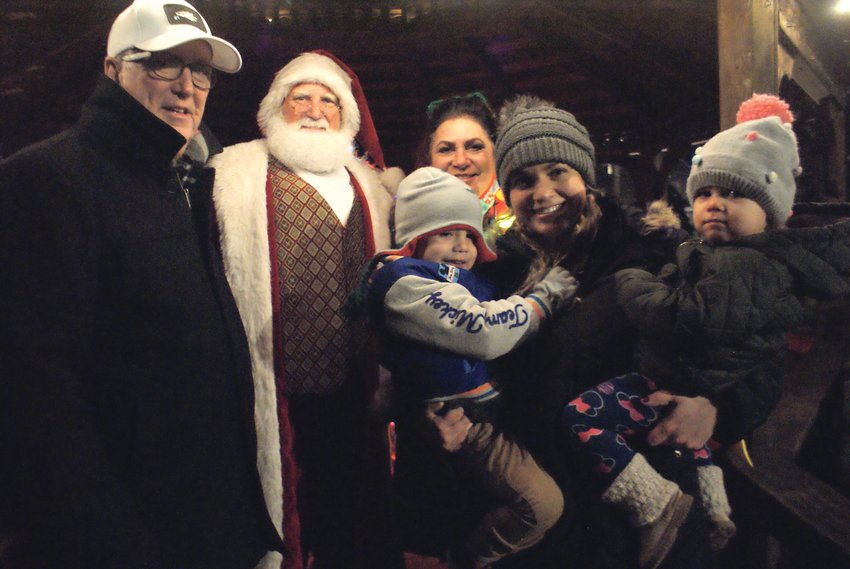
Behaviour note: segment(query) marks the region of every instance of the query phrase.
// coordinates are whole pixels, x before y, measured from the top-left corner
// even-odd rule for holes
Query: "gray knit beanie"
[[[566,163],[580,173],[587,184],[594,185],[596,181],[594,147],[584,126],[580,124],[572,114],[552,106],[538,106],[531,108],[519,108],[510,116],[502,115],[503,120],[495,147],[495,157],[499,183],[503,187],[506,200],[509,206],[509,189],[506,184],[511,173],[528,166],[550,162]]]
[[[758,203],[767,214],[770,228],[782,227],[792,211],[796,188],[795,177],[801,172],[797,141],[790,123],[783,123],[776,115],[743,122],[717,134],[704,145],[696,150],[686,188],[688,198],[692,203],[697,190],[714,186],[734,191]]]
[[[381,255],[394,254],[409,256],[414,253],[418,242],[421,238],[438,230],[462,227],[473,231],[475,244],[478,251],[477,262],[488,262],[496,259],[496,255],[489,247],[483,237],[482,222],[484,213],[481,202],[475,193],[459,179],[435,167],[424,167],[416,170],[401,181],[397,191],[395,211],[395,244],[397,249],[380,253]]]

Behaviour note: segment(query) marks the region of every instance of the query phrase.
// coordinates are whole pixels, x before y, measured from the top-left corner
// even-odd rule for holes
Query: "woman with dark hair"
[[[484,212],[484,227],[487,238],[492,241],[509,227],[513,219],[497,181],[493,151],[496,132],[496,118],[484,95],[475,92],[466,95],[449,97],[430,102],[426,110],[428,119],[427,134],[420,149],[419,165],[436,167],[457,177],[475,191],[481,201]]]

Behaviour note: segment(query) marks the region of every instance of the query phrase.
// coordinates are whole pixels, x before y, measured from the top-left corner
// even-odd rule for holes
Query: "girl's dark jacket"
[[[828,227],[778,230],[712,246],[696,239],[683,244],[677,252],[677,265],[667,266],[659,277],[638,269],[625,270],[618,274],[618,298],[629,318],[640,330],[641,344],[637,354],[637,368],[663,388],[683,395],[702,395],[713,401],[719,412],[714,438],[728,444],[748,435],[765,420],[777,403],[782,381],[786,332],[798,324],[803,315],[802,296],[824,301],[849,294],[850,290],[846,277],[850,271],[850,221]]]
[[[0,522],[18,538],[0,554],[2,567],[252,569],[267,550],[283,548],[264,506],[257,468],[250,359],[239,316],[225,279],[210,214],[212,169],[199,171],[189,208],[171,161],[186,140],[110,80],[103,76],[77,124],[65,132],[19,152],[0,163],[0,266],[4,267],[0,315],[0,495],[9,502]]]

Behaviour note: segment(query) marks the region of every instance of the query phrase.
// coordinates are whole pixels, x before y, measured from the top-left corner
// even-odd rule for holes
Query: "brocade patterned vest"
[[[328,395],[341,391],[354,367],[352,328],[342,309],[349,293],[356,288],[360,273],[366,261],[365,256],[363,207],[356,191],[347,225],[343,226],[330,206],[318,191],[271,156],[268,173],[270,238],[272,245],[272,292],[279,296],[279,310],[275,311],[275,345],[282,348],[282,362],[276,366],[283,374],[287,395]]]

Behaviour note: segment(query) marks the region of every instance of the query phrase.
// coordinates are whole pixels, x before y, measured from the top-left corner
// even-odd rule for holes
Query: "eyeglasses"
[[[214,86],[217,77],[214,69],[209,64],[195,63],[186,63],[176,56],[168,52],[135,51],[120,56],[120,60],[139,64],[144,67],[151,78],[167,81],[177,80],[182,74],[185,68],[189,68],[193,86],[202,90],[209,90]]]
[[[290,99],[290,104],[294,110],[300,113],[307,112],[313,108],[314,102],[313,95],[306,94],[295,94]],[[321,112],[326,113],[341,110],[341,106],[338,101],[325,94],[316,101]]]

